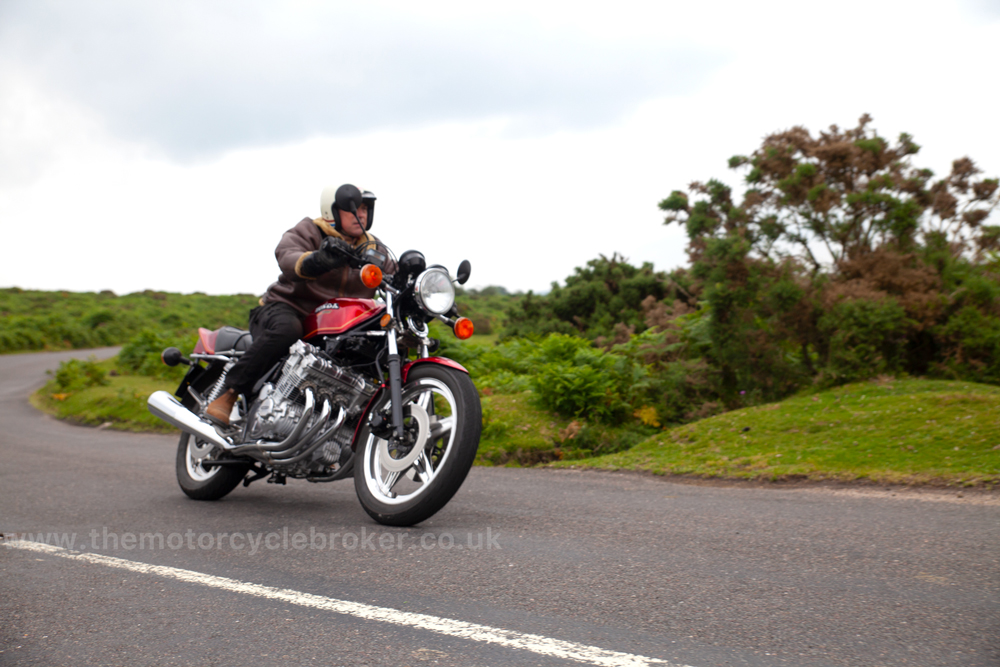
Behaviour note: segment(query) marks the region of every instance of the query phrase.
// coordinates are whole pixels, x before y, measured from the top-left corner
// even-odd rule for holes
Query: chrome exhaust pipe
[[[239,445],[232,449],[233,453],[238,455],[247,454],[264,461],[269,459],[259,458],[257,454],[262,455],[266,453],[272,456],[277,455],[287,455],[293,453],[301,444],[300,440],[302,432],[311,418],[315,408],[315,398],[311,389],[307,388],[305,392],[305,407],[302,415],[290,434],[280,442],[270,442],[243,444]],[[328,408],[324,408],[327,412],[328,419]]]
[[[346,411],[341,407],[339,414],[333,425],[318,435],[319,428],[325,425],[325,421],[316,424],[302,440],[306,444],[305,448],[294,456],[290,458],[276,459],[272,459],[272,463],[285,465],[296,463],[306,458],[322,445],[344,422],[346,415]]]
[[[290,447],[283,450],[275,451],[267,450],[261,447],[251,445],[238,447],[233,450],[234,454],[247,454],[265,463],[272,464],[286,463],[286,459],[281,457],[290,457],[299,454],[310,442],[313,436],[326,424],[332,411],[329,402],[324,400],[321,414],[314,425]],[[300,420],[300,424],[304,424],[308,420],[304,415]]]
[[[216,445],[224,450],[231,450],[234,446],[217,433],[213,427],[200,419],[181,404],[176,397],[166,391],[161,390],[153,393],[148,400],[148,409],[154,415],[179,429],[205,441]]]

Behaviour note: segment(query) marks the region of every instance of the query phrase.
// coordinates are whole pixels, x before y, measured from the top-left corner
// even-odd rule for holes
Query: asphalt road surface
[[[452,502],[431,520],[410,529],[386,529],[363,513],[349,481],[323,485],[291,480],[285,487],[258,482],[217,502],[193,502],[181,493],[174,478],[175,436],[141,435],[71,426],[31,409],[26,396],[67,353],[0,356],[0,526],[7,548],[0,549],[0,665],[484,665],[659,664],[704,667],[724,665],[1000,665],[1000,504],[995,496],[907,491],[713,486],[674,483],[642,475],[543,470],[476,468]],[[12,542],[19,537],[56,546]]]

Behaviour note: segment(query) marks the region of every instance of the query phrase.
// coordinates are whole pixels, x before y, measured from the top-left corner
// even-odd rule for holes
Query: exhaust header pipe
[[[161,390],[153,393],[148,400],[148,409],[155,416],[178,428],[202,440],[216,445],[224,450],[231,450],[235,446],[217,433],[213,427],[199,419],[196,415],[183,406],[172,394]]]

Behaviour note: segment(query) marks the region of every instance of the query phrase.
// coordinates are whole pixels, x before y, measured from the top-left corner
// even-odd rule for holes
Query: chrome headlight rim
[[[455,301],[455,291],[449,274],[446,269],[439,267],[432,267],[425,270],[419,274],[414,284],[414,293],[417,303],[428,312],[437,315],[443,315],[451,309]],[[444,308],[438,303],[440,296],[446,296]],[[436,303],[436,307],[432,307],[431,303]]]

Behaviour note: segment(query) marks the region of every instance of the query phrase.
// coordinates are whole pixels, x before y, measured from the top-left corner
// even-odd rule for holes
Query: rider
[[[223,393],[207,407],[206,414],[216,422],[228,426],[230,413],[239,395],[248,393],[256,381],[288,352],[288,348],[303,336],[303,321],[316,307],[333,298],[344,297],[373,298],[375,290],[364,286],[360,278],[360,270],[350,267],[345,256],[333,249],[334,245],[345,242],[358,253],[374,246],[384,257],[389,255],[388,250],[377,238],[368,233],[373,221],[375,195],[348,183],[339,187],[327,187],[321,194],[321,218],[305,218],[283,235],[274,252],[281,272],[261,300],[261,305],[250,312],[249,327],[253,340],[251,346],[227,374]],[[389,274],[396,272],[392,261],[382,269]]]

